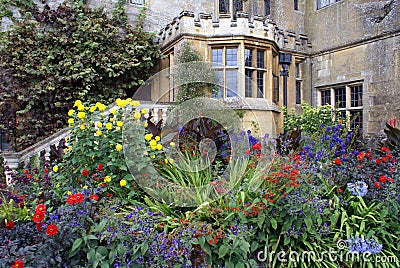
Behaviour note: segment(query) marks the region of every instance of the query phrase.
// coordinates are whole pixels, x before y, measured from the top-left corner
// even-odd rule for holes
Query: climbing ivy
[[[15,23],[10,31],[0,34],[0,125],[8,131],[12,139],[11,144],[18,144],[17,151],[47,136],[66,125],[66,113],[72,106],[74,100],[79,99],[86,102],[107,101],[119,97],[132,96],[136,88],[148,78],[156,61],[162,56],[157,44],[153,42],[154,36],[144,31],[141,23],[131,26],[126,23],[123,6],[119,6],[116,14],[120,15],[116,18],[111,18],[101,9],[92,9],[85,5],[86,1],[68,1],[53,9],[46,5],[41,9],[33,4],[22,20]],[[139,16],[141,22],[144,15]]]

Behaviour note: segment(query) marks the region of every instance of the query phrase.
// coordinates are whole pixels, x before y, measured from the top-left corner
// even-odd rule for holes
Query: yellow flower
[[[57,183],[56,188],[59,188],[60,187],[60,183]]]
[[[104,179],[104,181],[108,183],[111,182],[111,177],[110,176],[106,176]]]
[[[99,102],[97,102],[96,105],[99,110],[102,111],[106,110],[106,105],[103,104]]]
[[[150,145],[150,146],[152,150],[156,150],[157,146],[155,145]]]
[[[80,127],[81,130],[85,130],[86,128],[85,124],[81,124]]]
[[[116,101],[117,106],[121,107],[121,108],[127,105],[130,101],[131,100],[126,99],[128,100],[121,100],[119,97]]]
[[[155,155],[153,155],[149,156],[153,159],[155,158]]]
[[[77,111],[84,111],[85,109],[86,108],[82,105],[78,105],[77,109],[79,110]]]
[[[135,112],[134,114],[134,118],[139,119],[140,119],[141,115],[139,112]]]
[[[120,144],[118,144],[117,143],[116,148],[117,151],[121,151],[123,148],[124,147]]]
[[[67,191],[67,195],[72,195],[72,192],[71,191]]]
[[[169,163],[172,164],[174,163],[174,161],[171,157],[171,159],[169,159]]]
[[[84,113],[86,112],[78,112],[77,117],[80,119],[84,119],[86,114]]]
[[[96,133],[97,136],[101,136],[102,135],[102,131],[101,130],[97,130]]]
[[[174,142],[170,142],[170,146],[173,147],[175,146],[175,143]]]
[[[124,185],[125,187],[127,183],[126,180],[124,180],[124,179],[120,181],[120,186],[124,187]]]
[[[168,159],[166,159],[164,160],[165,164],[168,164]]]
[[[73,124],[74,122],[74,118],[69,118],[68,121],[69,124]]]
[[[68,111],[68,116],[70,116],[71,117],[75,112],[76,111],[72,109]]]
[[[122,127],[123,126],[123,122],[121,121],[117,121],[117,125],[118,127]]]
[[[112,122],[114,121],[114,118],[110,118],[109,121]]]
[[[163,148],[162,145],[163,144],[157,144],[156,147],[157,150],[161,150]]]
[[[144,138],[146,139],[144,140],[150,141],[151,140],[153,135],[150,133],[148,134],[146,134]]]
[[[141,112],[142,114],[146,114],[148,110],[146,108],[142,108]]]
[[[102,128],[103,124],[100,122],[98,122],[97,125],[98,128]]]
[[[158,143],[154,140],[151,140],[149,144],[151,146],[156,146],[157,144]]]
[[[59,168],[56,164],[55,166],[53,166],[52,170],[53,168],[53,172],[58,172]]]
[[[86,185],[81,188],[86,189],[89,187]]]
[[[82,103],[80,100],[76,100],[74,104],[74,108],[75,106],[79,106],[83,104]]]
[[[149,127],[148,126],[148,122],[145,122],[144,125],[145,128]]]
[[[111,111],[111,112],[114,116],[117,112],[117,108],[113,108]]]
[[[113,128],[113,124],[111,123],[106,123],[105,127],[106,127],[107,130],[111,130]]]
[[[96,111],[97,106],[96,108],[96,106],[91,106],[89,110],[92,114],[94,111]]]
[[[160,137],[158,136],[156,136],[155,139],[156,141],[160,141]]]
[[[135,100],[133,101],[131,101],[131,105],[136,107],[140,105],[140,102]]]

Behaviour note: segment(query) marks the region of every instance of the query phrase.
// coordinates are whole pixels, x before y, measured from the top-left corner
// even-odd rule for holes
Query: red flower
[[[28,179],[31,179],[32,177],[31,173],[30,175],[29,173],[27,176]]]
[[[87,169],[83,169],[82,172],[82,176],[86,177],[90,174],[89,173]]]
[[[342,159],[338,158],[333,162],[337,165],[340,165],[341,164],[341,160]]]
[[[11,268],[23,268],[24,266],[24,264],[22,260],[16,260],[14,264],[13,264]]]
[[[39,223],[43,221],[44,219],[44,214],[37,214],[35,213],[32,220],[37,223]]]
[[[339,186],[338,191],[339,193],[343,193],[343,191]]]
[[[382,183],[386,182],[386,178],[387,180],[386,176],[380,176],[379,181]]]
[[[98,164],[97,171],[101,171],[103,167],[103,165],[102,164]]]
[[[29,170],[24,170],[24,174],[28,174],[29,172]]]
[[[386,157],[382,157],[381,159],[383,162],[387,162],[387,158]]]
[[[382,186],[378,183],[380,182],[375,182],[374,184],[377,189],[380,189],[381,187]]]
[[[381,150],[384,152],[388,152],[391,150],[387,147],[383,146],[382,148],[381,146]]]
[[[56,225],[52,224],[51,224],[47,227],[46,232],[49,236],[54,236],[58,231],[58,227]]]
[[[259,143],[252,145],[252,149],[255,150],[260,150],[261,148],[261,144]]]
[[[42,204],[40,204],[36,207],[35,212],[37,214],[43,214],[43,216],[46,212],[46,205]]]
[[[387,154],[387,158],[392,159],[393,155],[391,154]]]
[[[80,193],[78,193],[74,195],[75,197],[75,202],[77,203],[81,203],[84,199],[84,195]]]
[[[245,152],[245,154],[249,155],[250,154],[250,150],[248,148]]]
[[[45,173],[48,173],[49,171],[46,167],[44,170]]]
[[[75,195],[71,195],[67,197],[67,203],[71,205],[72,205],[76,202],[75,197]]]
[[[388,177],[387,180],[391,182],[394,182],[394,179],[390,177]]]
[[[99,197],[95,194],[93,194],[89,196],[89,199],[92,200],[98,201]]]
[[[382,163],[381,159],[376,159],[376,164],[381,164]]]
[[[10,230],[14,228],[14,222],[12,221],[8,221],[6,224],[6,229]]]
[[[43,230],[42,229],[42,223],[37,223],[36,225],[36,229],[39,231]]]

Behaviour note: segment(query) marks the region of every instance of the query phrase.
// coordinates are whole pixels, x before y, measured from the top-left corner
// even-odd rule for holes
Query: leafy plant
[[[84,99],[90,102],[105,101],[124,95],[133,95],[135,89],[147,79],[155,63],[161,56],[158,45],[153,42],[153,35],[144,31],[140,23],[133,27],[121,21],[123,10],[113,20],[101,9],[92,10],[81,3],[75,2],[71,5],[62,4],[55,9],[45,6],[41,12],[36,6],[32,7],[31,17],[25,17],[9,31],[1,35],[0,57],[2,74],[1,81],[0,105],[1,125],[8,130],[11,135],[12,144],[19,146],[13,149],[20,150],[53,133],[66,125],[66,112],[71,106],[71,100]]]

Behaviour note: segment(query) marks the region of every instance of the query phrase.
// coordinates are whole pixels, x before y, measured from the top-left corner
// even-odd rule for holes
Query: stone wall
[[[310,85],[303,96],[316,106],[317,100],[317,93],[318,87],[350,82],[359,80],[363,81],[364,133],[367,137],[382,133],[386,121],[393,116],[399,116],[400,108],[400,89],[399,68],[400,32],[400,1],[389,1],[343,0],[316,11],[316,1],[308,1],[306,7],[306,19],[305,23],[306,31],[312,44],[311,55],[305,62],[303,72],[305,85]]]
[[[308,0],[306,6],[306,16],[305,23],[306,33],[309,37],[313,45],[313,51],[316,53],[363,41],[378,36],[398,31],[400,30],[400,1],[396,0],[379,0],[375,1],[365,0],[342,0],[316,11],[316,0]]]

